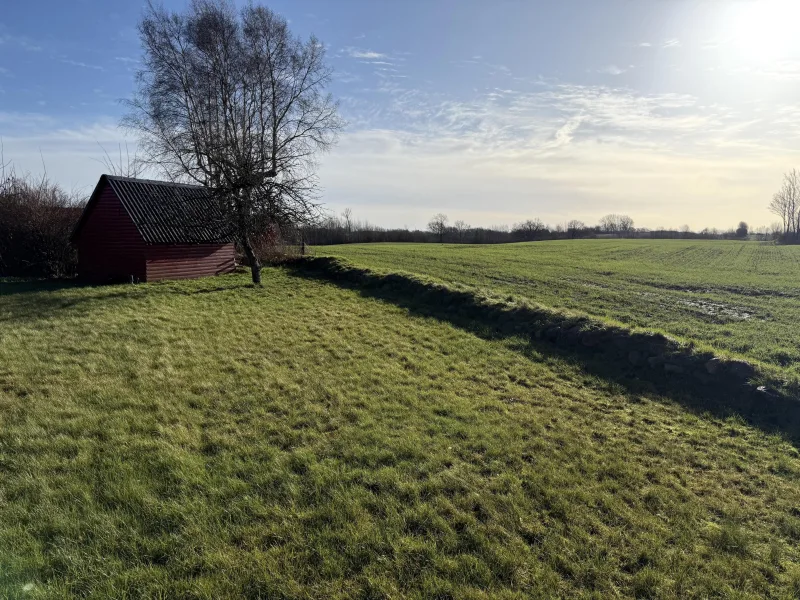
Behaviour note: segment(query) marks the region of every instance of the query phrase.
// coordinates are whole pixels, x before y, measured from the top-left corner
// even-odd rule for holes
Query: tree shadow
[[[666,397],[699,414],[708,413],[721,418],[737,415],[751,425],[766,432],[780,434],[800,448],[800,399],[795,391],[772,381],[770,387],[760,387],[747,381],[762,376],[748,371],[746,365],[719,361],[719,372],[710,375],[707,364],[715,355],[693,350],[659,334],[631,331],[621,327],[606,326],[588,318],[571,316],[543,308],[489,302],[468,291],[461,291],[400,274],[379,274],[353,267],[333,257],[303,259],[286,264],[285,268],[294,276],[325,281],[401,307],[412,314],[444,321],[485,339],[504,339],[515,350],[529,358],[539,355],[555,356],[577,365],[586,372],[621,385],[633,396]]]

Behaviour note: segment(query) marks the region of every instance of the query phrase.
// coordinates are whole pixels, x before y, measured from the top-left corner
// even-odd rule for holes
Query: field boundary
[[[566,358],[579,360],[590,372],[623,384],[634,393],[651,392],[667,395],[701,412],[710,412],[722,416],[738,415],[752,424],[768,431],[781,433],[800,443],[800,401],[795,390],[759,365],[740,359],[726,357],[658,332],[635,330],[584,315],[557,310],[508,297],[502,299],[483,296],[468,288],[460,289],[405,273],[383,273],[357,267],[340,258],[328,257],[308,257],[286,264],[294,275],[321,279],[400,306],[413,313],[446,321],[484,337],[520,338],[525,340],[529,350],[554,353]]]

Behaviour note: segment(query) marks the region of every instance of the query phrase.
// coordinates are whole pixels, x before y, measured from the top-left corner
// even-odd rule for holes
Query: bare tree
[[[599,226],[602,232],[624,236],[632,234],[634,229],[634,222],[632,218],[626,215],[609,214],[600,219]]]
[[[515,236],[527,241],[538,239],[543,233],[547,231],[547,227],[540,219],[537,218],[533,219],[529,219],[520,223],[515,224],[511,231],[517,235]]]
[[[615,214],[610,214],[601,218],[599,224],[601,231],[613,234],[618,233],[619,229],[618,220],[618,216]]]
[[[144,52],[142,69],[137,73],[137,90],[123,123],[140,134],[140,148],[150,164],[162,170],[170,179],[195,182],[210,188],[219,204],[223,230],[234,236],[250,262],[253,282],[260,285],[261,262],[254,249],[254,240],[273,226],[292,226],[311,222],[319,216],[315,156],[335,144],[337,132],[344,124],[337,114],[338,104],[324,91],[332,74],[325,62],[323,45],[313,36],[304,42],[291,34],[286,20],[265,7],[247,3],[239,12],[225,0],[193,0],[185,13],[175,13],[150,3],[138,28]]]
[[[442,213],[438,213],[432,218],[428,224],[428,230],[439,237],[439,242],[442,243],[444,235],[447,231],[448,217]]]
[[[626,215],[620,215],[618,218],[618,226],[620,235],[625,236],[631,236],[634,231],[634,222],[632,218]]]
[[[574,239],[579,236],[582,231],[586,229],[586,225],[582,221],[576,220],[572,220],[567,223],[566,230],[569,236]]]
[[[342,213],[343,224],[347,235],[349,236],[352,231],[353,222],[352,221],[352,210],[349,208],[345,208]]]
[[[454,221],[453,227],[456,232],[458,236],[459,242],[463,242],[463,239],[466,233],[469,231],[470,227],[465,221],[461,220]]]
[[[800,234],[800,173],[795,168],[792,171],[784,175],[783,183],[780,190],[775,194],[768,208],[781,219],[783,227],[783,236],[791,238],[797,238]]]

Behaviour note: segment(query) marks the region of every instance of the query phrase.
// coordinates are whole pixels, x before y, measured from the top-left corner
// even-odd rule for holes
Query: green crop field
[[[448,283],[461,283],[495,294],[510,294],[556,308],[572,310],[635,327],[653,329],[727,353],[731,353],[777,368],[786,378],[800,379],[800,247],[751,242],[660,240],[571,240],[487,246],[419,244],[387,244],[351,245],[317,248],[317,253],[343,257],[358,266],[387,271],[401,271],[427,276]]]
[[[706,401],[704,388],[662,389],[606,372],[569,351],[500,329],[491,315],[451,316],[435,296],[404,300],[401,286],[365,289],[323,276],[304,264],[265,268],[263,288],[252,288],[245,273],[186,282],[95,287],[39,282],[0,282],[0,598],[738,598],[797,598],[800,590],[800,454],[793,432],[761,424],[756,415],[727,414]],[[791,273],[768,275],[758,269],[796,269],[794,250],[754,245],[655,244],[580,242],[482,248],[395,246],[333,248],[333,252],[381,269],[412,271],[498,290],[577,308],[646,326],[662,314],[700,324],[696,335],[710,336],[714,321],[667,303],[667,298],[736,298],[760,319],[718,320],[733,344],[753,328],[760,340],[741,352],[767,360],[762,328],[773,331],[791,353],[788,320],[796,298]],[[728,253],[746,267],[740,281],[714,252]],[[783,294],[772,300],[754,294],[768,284]],[[634,292],[658,293],[651,310]],[[559,282],[545,297],[546,282]]]

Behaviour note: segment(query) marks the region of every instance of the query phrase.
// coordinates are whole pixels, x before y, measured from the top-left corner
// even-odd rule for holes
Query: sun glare
[[[797,30],[800,19],[800,0],[751,0],[727,4],[725,34],[745,56],[758,61],[767,61],[781,58],[797,50],[800,46]]]

